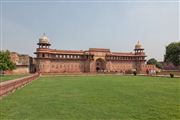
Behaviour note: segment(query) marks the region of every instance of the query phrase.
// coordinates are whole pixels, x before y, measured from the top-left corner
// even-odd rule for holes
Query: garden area
[[[61,119],[70,120],[80,120],[91,119],[98,120],[96,119],[107,120],[111,119],[118,120],[163,120],[180,120],[180,80],[177,78],[148,77],[144,76],[43,76],[38,79],[34,81],[30,84],[5,97],[0,100],[0,116],[1,120],[22,120],[26,119],[31,120],[57,120]]]

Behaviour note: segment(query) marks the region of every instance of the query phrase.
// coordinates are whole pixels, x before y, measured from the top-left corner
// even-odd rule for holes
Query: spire
[[[137,44],[140,44],[140,41],[138,40]]]

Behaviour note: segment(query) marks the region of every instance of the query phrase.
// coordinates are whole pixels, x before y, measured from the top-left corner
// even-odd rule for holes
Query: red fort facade
[[[89,48],[89,50],[61,50],[51,49],[50,47],[51,45],[47,36],[44,35],[39,38],[39,43],[36,44],[40,47],[38,47],[35,52],[36,56],[36,71],[42,73],[95,73],[99,72],[108,73],[124,73],[130,71],[136,71],[140,73],[141,73],[145,72],[148,68],[152,68],[155,66],[149,66],[145,64],[145,58],[146,56],[143,49],[141,44],[138,42],[135,46],[134,52],[125,53],[117,52],[111,52],[110,49],[98,48]]]

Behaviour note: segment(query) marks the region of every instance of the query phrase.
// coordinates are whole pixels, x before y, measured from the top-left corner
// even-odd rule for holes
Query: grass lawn
[[[28,74],[24,74],[22,75],[0,75],[0,82],[7,81],[7,80],[11,80],[22,77],[28,76]]]
[[[42,77],[39,79],[32,82],[32,83],[25,87],[8,96],[4,97],[0,102],[0,116],[1,120],[7,120],[11,119],[16,120],[63,120],[107,120],[180,120],[180,79],[174,78],[147,77],[133,76],[80,76],[72,77],[64,76],[58,76],[54,77]]]

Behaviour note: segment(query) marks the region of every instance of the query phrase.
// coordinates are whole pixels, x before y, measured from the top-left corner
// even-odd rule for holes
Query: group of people
[[[146,70],[147,75],[156,75],[156,70],[152,69],[148,70]]]

